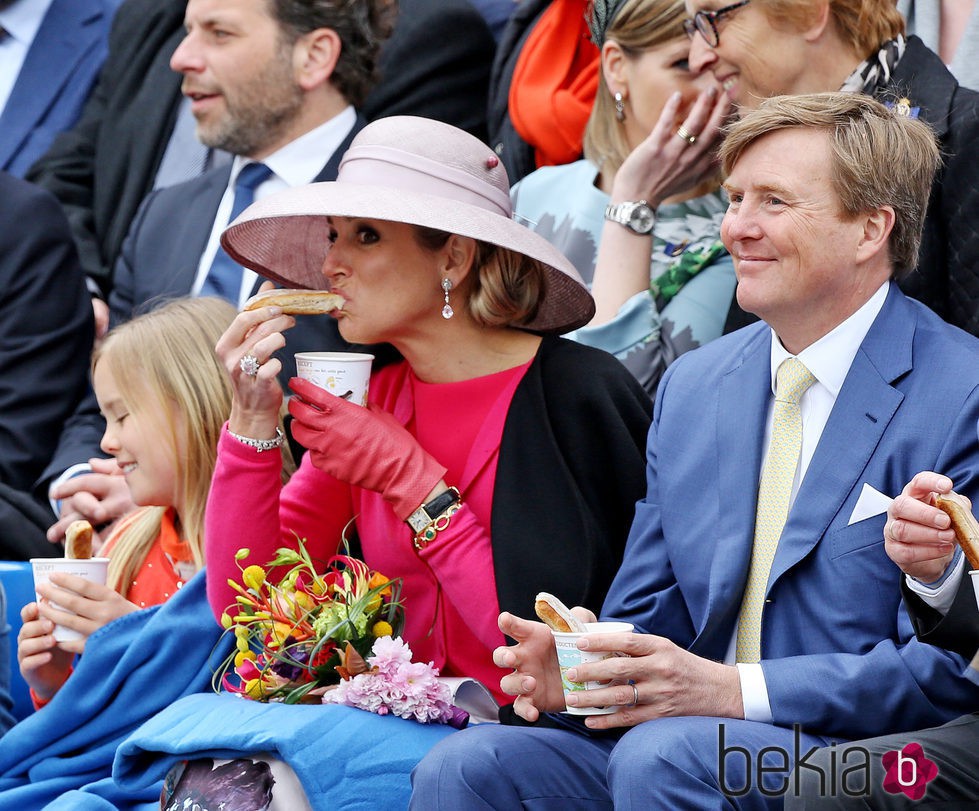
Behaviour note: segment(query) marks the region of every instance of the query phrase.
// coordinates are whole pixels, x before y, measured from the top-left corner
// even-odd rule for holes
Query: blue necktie
[[[223,248],[219,246],[199,293],[200,296],[215,296],[225,298],[237,306],[241,287],[242,267],[229,256]],[[263,163],[250,163],[242,168],[235,183],[235,192],[232,210],[228,222],[232,222],[254,201],[254,189],[274,173]]]

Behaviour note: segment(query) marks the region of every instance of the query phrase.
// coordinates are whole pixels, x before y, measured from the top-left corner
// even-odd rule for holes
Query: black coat
[[[970,660],[979,650],[979,610],[977,606],[976,596],[970,575],[966,572],[950,609],[944,616],[929,606],[908,588],[902,574],[902,590],[907,610],[913,624],[916,634],[920,641],[954,651]]]
[[[87,389],[88,367],[94,333],[92,309],[68,225],[57,201],[48,193],[6,173],[0,172],[0,297],[0,483],[11,489],[0,496],[0,547],[5,551],[4,558],[23,560],[29,547],[33,554],[43,554],[50,545],[44,540],[43,526],[54,522],[49,509],[20,498],[16,492],[26,494],[56,448],[59,430]]]
[[[495,486],[492,519],[492,538],[495,572],[500,608],[531,619],[536,592],[550,591],[569,605],[584,605],[598,612],[623,556],[636,502],[645,495],[645,445],[653,407],[648,395],[619,361],[605,352],[556,337],[547,337],[514,395],[503,430]]]
[[[885,93],[885,100],[907,97],[913,106],[920,107],[919,117],[931,126],[939,140],[943,161],[932,188],[917,269],[900,285],[906,293],[924,302],[946,320],[975,335],[979,335],[979,159],[979,93],[960,86],[938,56],[913,35]]]

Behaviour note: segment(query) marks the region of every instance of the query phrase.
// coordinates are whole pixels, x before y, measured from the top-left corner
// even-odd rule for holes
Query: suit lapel
[[[804,558],[825,535],[830,525],[845,526],[850,516],[840,514],[851,509],[856,499],[850,497],[863,482],[864,473],[894,415],[905,396],[891,385],[912,368],[911,349],[916,321],[914,312],[903,295],[892,285],[885,304],[857,353],[828,420],[786,524],[773,563],[769,584],[769,590],[781,575]]]
[[[717,397],[716,435],[714,440],[720,510],[716,547],[712,559],[707,609],[701,619],[705,624],[698,629],[698,643],[709,645],[715,631],[725,636],[731,634],[731,623],[739,607],[750,558],[761,461],[761,444],[771,392],[770,356],[770,328],[759,324],[756,336],[750,339],[743,352],[721,380]],[[712,471],[704,470],[704,479],[710,481]]]
[[[12,90],[0,121],[0,165],[4,165],[44,119],[66,84],[72,81],[76,66],[90,50],[99,46],[100,26],[94,25],[102,16],[101,11],[80,0],[54,0],[45,16],[25,59],[21,73]]]
[[[190,181],[170,188],[181,191],[193,189],[192,194],[178,193],[173,199],[180,208],[173,220],[174,227],[167,235],[167,239],[174,247],[173,259],[158,270],[158,281],[152,282],[161,294],[175,296],[187,295],[193,288],[202,256],[214,224],[215,215],[229,180],[231,165],[229,164],[205,173]],[[161,194],[168,194],[171,189],[165,189]]]

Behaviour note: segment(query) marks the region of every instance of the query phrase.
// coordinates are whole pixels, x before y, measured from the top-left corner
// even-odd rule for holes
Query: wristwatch
[[[405,519],[413,531],[417,534],[422,532],[454,505],[460,501],[460,493],[455,487],[451,487],[421,506]]]
[[[609,203],[605,210],[605,219],[622,225],[635,233],[646,235],[652,231],[655,221],[655,211],[643,200],[624,202],[614,205]]]

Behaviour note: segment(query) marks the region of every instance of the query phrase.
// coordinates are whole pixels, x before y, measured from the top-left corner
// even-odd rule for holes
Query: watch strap
[[[460,494],[457,488],[450,487],[418,508],[405,520],[416,534],[424,530],[452,507],[460,501]]]

